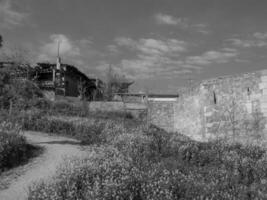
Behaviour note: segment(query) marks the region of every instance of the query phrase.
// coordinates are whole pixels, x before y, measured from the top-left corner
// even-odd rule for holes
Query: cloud
[[[183,22],[184,20],[180,18],[176,18],[170,15],[159,13],[154,16],[156,21],[158,24],[173,25],[181,25],[186,26],[188,25],[184,22]]]
[[[263,47],[267,46],[267,33],[264,33],[256,32],[246,38],[247,39],[235,38],[227,39],[226,42],[228,42],[232,45],[238,47],[244,48],[257,47]]]
[[[205,35],[208,34],[212,33],[211,32],[208,28],[208,25],[206,24],[200,23],[202,24],[195,24],[191,25],[191,28],[195,31],[199,33],[201,33]]]
[[[125,74],[130,78],[135,80],[146,79],[155,79],[160,77],[165,79],[170,78],[170,79],[180,77],[186,74],[201,73],[205,67],[231,62],[236,62],[240,52],[234,48],[223,48],[216,50],[212,50],[206,51],[198,55],[190,55],[189,43],[184,41],[171,38],[164,39],[146,38],[134,39],[130,37],[119,37],[114,40],[116,42],[111,46],[126,56],[118,60],[114,67],[119,71]],[[107,69],[108,63],[103,61],[98,67],[99,72]]]
[[[50,37],[50,41],[46,43],[40,48],[40,52],[41,52],[39,56],[39,60],[46,60],[50,61],[51,60],[55,60],[56,55],[57,57],[58,45],[58,41],[60,45],[60,54],[61,56],[72,57],[79,56],[80,54],[80,50],[79,46],[74,43],[76,42],[71,41],[68,37],[62,34],[52,34]]]
[[[212,31],[208,30],[208,25],[203,23],[195,24],[191,22],[190,21],[189,19],[185,18],[178,18],[170,15],[159,13],[153,16],[157,24],[162,25],[166,25],[175,26],[185,30],[189,30],[204,34],[208,34]]]
[[[0,2],[0,27],[2,28],[6,28],[10,29],[16,26],[18,26],[22,24],[25,20],[28,15],[27,13],[23,13],[15,10],[12,8],[11,0],[4,0]]]
[[[201,66],[204,66],[212,64],[217,64],[226,63],[230,61],[233,58],[237,57],[239,53],[234,49],[229,49],[225,48],[220,51],[213,51],[215,50],[204,52],[202,55],[198,56],[188,56],[185,61],[186,64]]]
[[[151,38],[144,39],[144,38],[138,40],[134,40],[130,38],[120,37],[115,39],[115,43],[116,42],[118,46],[122,46],[130,48],[130,49],[138,51],[144,54],[157,55],[175,54],[177,55],[179,53],[184,52],[187,50],[187,46],[186,42],[180,40],[174,39],[158,40]]]
[[[115,67],[120,71],[126,74],[128,78],[135,79],[145,79],[159,76],[164,77],[171,77],[186,73],[192,73],[196,68],[186,66],[185,68],[183,65],[184,64],[181,60],[181,54],[187,52],[187,42],[175,39],[162,39],[162,40],[151,38],[142,38],[136,40],[132,38],[123,37],[119,37],[115,39],[116,45],[112,45],[115,46],[122,52],[127,52],[131,55],[134,55],[133,58],[125,59],[120,60]],[[109,65],[105,62],[98,66],[98,70],[101,71],[105,69]]]
[[[254,37],[260,40],[266,40],[267,38],[267,33],[263,33],[257,32],[253,34]]]

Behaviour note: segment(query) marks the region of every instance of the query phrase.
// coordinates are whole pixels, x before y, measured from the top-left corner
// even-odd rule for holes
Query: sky
[[[110,64],[117,73],[124,74],[128,79],[136,81],[130,90],[134,92],[148,91],[156,93],[176,93],[179,87],[186,85],[191,81],[198,81],[214,77],[249,72],[267,68],[267,0],[261,0],[74,0],[0,0],[0,34],[3,38],[5,48],[16,48],[27,49],[36,62],[55,62],[57,54],[57,44],[60,40],[60,54],[63,62],[74,65],[90,77],[98,77],[104,80]]]

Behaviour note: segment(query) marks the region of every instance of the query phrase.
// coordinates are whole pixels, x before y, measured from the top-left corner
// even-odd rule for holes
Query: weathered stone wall
[[[196,140],[201,140],[203,135],[202,133],[203,121],[202,102],[200,96],[199,91],[195,91],[192,93],[183,95],[175,104],[174,109],[175,107],[174,116],[174,125],[175,131],[179,132],[188,136]]]
[[[143,103],[127,103],[116,101],[111,102],[107,102],[101,101],[103,102],[97,101],[99,102],[89,102],[88,104],[90,113],[91,112],[109,112],[126,113],[130,113],[134,118],[139,120],[144,121],[147,119],[147,105]]]
[[[174,109],[176,102],[168,101],[149,101],[148,104],[148,116],[150,123],[151,123],[170,132],[175,131],[174,124]]]
[[[267,141],[267,123],[266,119],[267,115],[267,70],[233,76],[221,77],[203,81],[198,85],[182,93],[177,101],[150,101],[142,103],[104,102],[90,102],[90,111],[130,111],[138,116],[140,112],[148,111],[147,120],[153,124],[168,131],[176,131],[188,136],[195,140],[206,141],[221,138],[229,139],[233,141],[236,140],[250,141],[255,139]]]
[[[255,73],[244,74],[237,76],[208,80],[201,83],[201,88],[204,99],[203,104],[204,109],[205,129],[205,139],[221,138],[221,137],[234,139],[239,138],[249,138],[248,135],[253,130],[249,130],[249,126],[251,126],[253,122],[252,118],[255,113],[261,114],[261,110],[259,109],[261,96],[261,90],[259,89],[259,85],[261,81],[261,72],[253,72]]]
[[[191,91],[183,94],[174,107],[174,129],[196,140],[208,140],[220,138],[224,138],[232,140],[241,140],[266,139],[266,134],[267,100],[267,70],[233,76],[221,77],[203,81],[200,85],[195,88]]]

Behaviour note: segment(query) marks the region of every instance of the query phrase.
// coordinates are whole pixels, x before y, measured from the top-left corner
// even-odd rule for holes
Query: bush
[[[75,118],[75,120],[68,120],[64,119],[64,116],[58,117],[49,117],[45,111],[33,110],[31,111],[19,116],[17,120],[21,122],[23,126],[23,129],[28,130],[45,132],[53,134],[69,136],[74,137],[80,140],[82,144],[100,144],[110,142],[115,136],[120,134],[126,131],[131,131],[139,128],[135,122],[131,122],[122,123],[121,120],[113,119],[105,119],[96,117],[82,118]]]
[[[0,133],[0,173],[6,170],[16,166],[24,162],[25,162],[31,157],[35,155],[37,148],[34,147],[28,144],[23,136],[19,134],[10,132],[11,133],[1,132]]]
[[[150,200],[173,199],[266,199],[266,176],[261,176],[259,180],[253,179],[249,179],[249,173],[242,179],[237,179],[241,174],[219,167],[211,166],[200,168],[196,166],[190,166],[186,169],[179,166],[175,169],[171,170],[166,167],[163,162],[150,163],[149,168],[139,168],[132,156],[137,156],[130,148],[128,153],[126,146],[134,147],[134,144],[125,145],[127,142],[124,143],[123,138],[127,141],[142,141],[142,136],[136,136],[124,135],[119,142],[113,144],[119,148],[108,145],[107,146],[93,147],[87,152],[91,152],[88,157],[83,159],[74,159],[66,161],[58,171],[57,175],[52,183],[41,183],[36,185],[31,188],[29,195],[29,200],[56,199],[108,199],[132,199],[143,200],[152,199]],[[249,169],[250,161],[243,161],[242,166],[245,170]],[[262,167],[265,160],[258,164]],[[141,149],[140,152],[144,152],[141,147],[136,149]]]
[[[132,164],[138,168],[143,169],[150,167],[150,163],[159,157],[157,153],[153,147],[152,139],[145,135],[139,133],[135,134],[124,133],[117,136],[113,139],[112,145],[118,149],[123,155],[131,159]]]
[[[126,120],[122,122],[121,118],[89,117],[85,119],[77,118],[77,120],[62,119],[53,117],[47,118],[46,113],[38,112],[28,115],[24,127],[58,134],[62,134],[78,138],[85,144],[95,145],[88,152],[88,158],[68,160],[58,171],[57,175],[52,183],[38,183],[30,189],[29,199],[101,199],[105,200],[116,199],[154,200],[169,199],[267,199],[267,154],[265,150],[259,147],[236,144],[228,144],[222,141],[204,142],[193,141],[177,133],[168,133],[154,126],[144,129],[140,123]]]

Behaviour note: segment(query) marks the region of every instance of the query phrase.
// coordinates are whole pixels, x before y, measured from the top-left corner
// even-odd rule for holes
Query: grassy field
[[[246,146],[239,144],[228,144],[223,141],[206,142],[204,143],[193,141],[184,136],[177,133],[168,133],[154,126],[148,128],[141,123],[126,119],[122,116],[110,117],[110,114],[99,116],[91,115],[81,119],[80,115],[72,116],[69,113],[47,117],[44,113],[36,112],[24,119],[24,128],[34,130],[49,132],[53,134],[61,134],[80,139],[83,144],[90,145],[87,158],[82,160],[75,158],[67,160],[58,170],[57,175],[52,183],[41,182],[30,188],[29,200],[58,199],[108,199],[159,200],[168,199],[267,199],[267,155],[265,149],[255,146]]]
[[[4,171],[8,170],[12,168],[27,162],[29,159],[37,155],[40,151],[38,148],[32,145],[28,144],[24,136],[20,133],[21,127],[18,123],[15,123],[9,120],[8,117],[3,118],[3,113],[0,118],[1,119],[0,128],[0,174]]]

